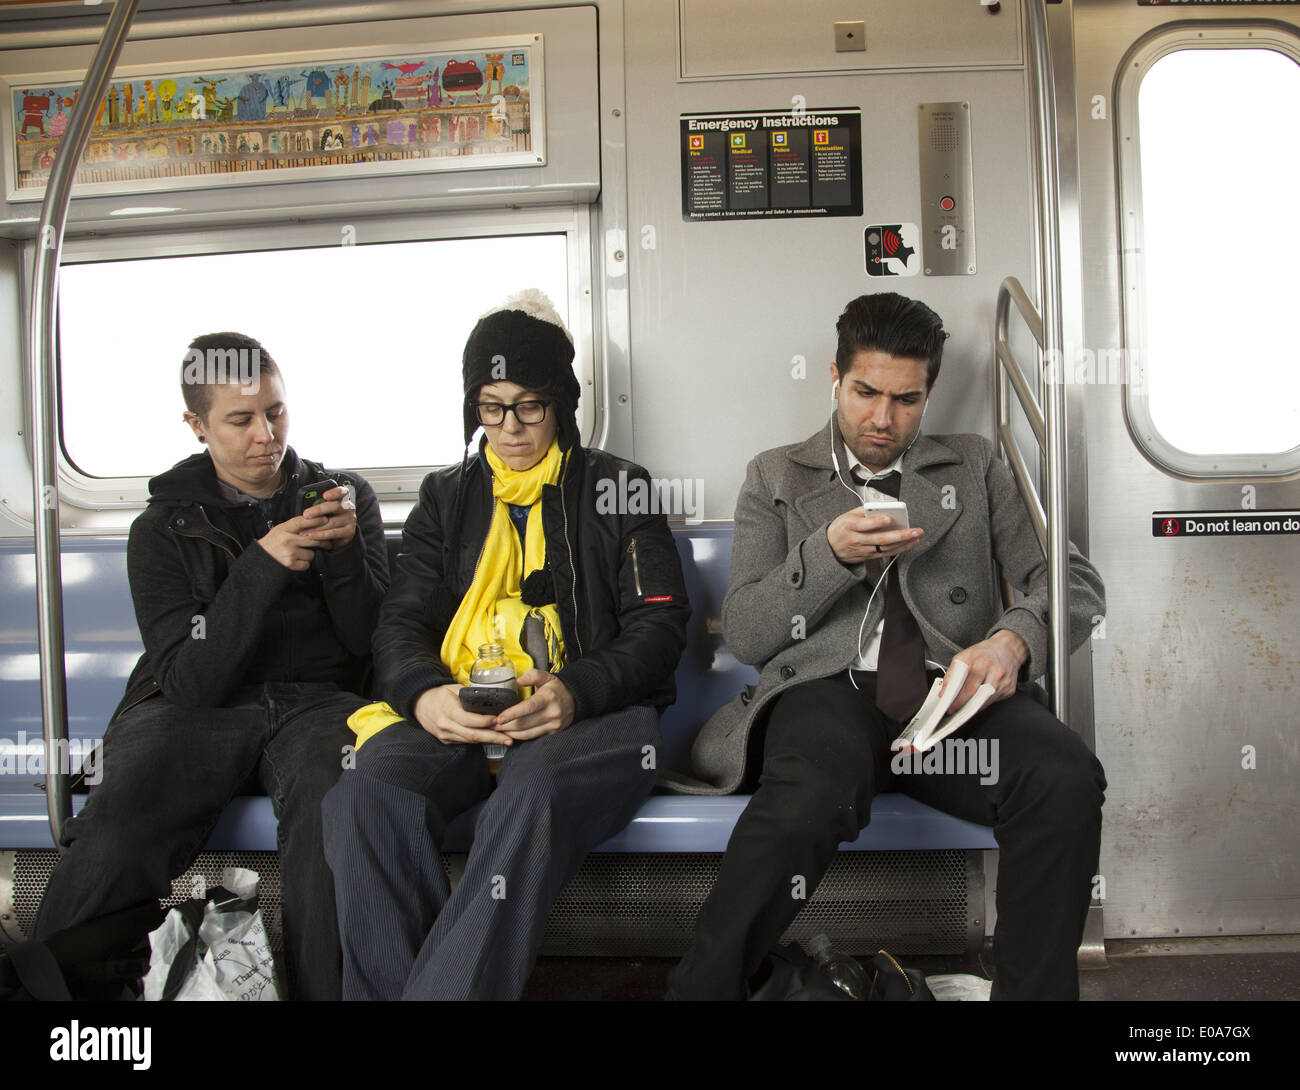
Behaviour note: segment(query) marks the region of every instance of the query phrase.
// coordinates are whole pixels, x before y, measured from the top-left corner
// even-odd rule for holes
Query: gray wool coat
[[[860,501],[837,477],[831,459],[832,424],[804,442],[762,452],[750,462],[736,508],[729,586],[722,608],[723,635],[735,658],[760,669],[759,681],[716,712],[701,730],[690,753],[696,779],[678,774],[665,775],[665,785],[685,793],[727,794],[742,787],[750,732],[776,696],[795,685],[844,671],[856,658],[859,629],[881,565],[867,562],[848,568],[835,558],[826,536],[829,523]],[[902,593],[924,636],[928,660],[947,665],[953,655],[1004,628],[1020,634],[1031,652],[1021,680],[1037,678],[1047,670],[1048,640],[1048,567],[1010,469],[994,455],[991,442],[975,435],[920,436],[904,455],[900,499],[907,504],[910,526],[925,529],[919,544],[896,561]],[[1081,646],[1104,611],[1104,587],[1096,568],[1070,545],[1070,648]],[[993,560],[1020,595],[1008,610],[1002,606]],[[883,616],[884,593],[875,594],[864,630],[864,641]]]

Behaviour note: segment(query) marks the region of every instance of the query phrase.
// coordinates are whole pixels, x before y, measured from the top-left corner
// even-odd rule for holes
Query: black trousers
[[[949,814],[992,827],[999,847],[994,999],[1078,999],[1076,952],[1082,936],[1098,859],[1105,780],[1101,765],[1077,736],[1023,691],[989,706],[943,743],[929,773],[893,757],[889,745],[902,727],[875,708],[875,673],[854,672],[856,691],[845,673],[794,687],[775,700],[762,739],[762,768],[755,794],[734,828],[716,883],[699,914],[692,946],[671,975],[669,999],[741,999],[747,995],[746,982],[812,894],[833,859],[839,843],[853,840],[869,822],[871,800],[877,792],[900,791]]]
[[[341,959],[332,878],[324,857],[320,802],[342,773],[345,747],[356,741],[345,721],[365,700],[328,683],[268,684],[238,690],[227,707],[182,709],[158,695],[125,712],[109,726],[104,738],[99,777],[82,812],[68,822],[63,833],[66,850],[51,875],[37,918],[34,936],[40,940],[59,930],[146,900],[169,896],[172,879],[184,872],[197,856],[230,799],[261,790],[270,797],[278,820],[277,839],[281,870],[281,904],[288,994],[297,999],[339,999]]]

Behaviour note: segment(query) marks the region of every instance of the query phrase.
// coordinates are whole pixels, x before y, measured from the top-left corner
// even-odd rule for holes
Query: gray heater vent
[[[871,954],[882,946],[897,954],[959,953],[977,948],[983,940],[983,873],[980,852],[927,851],[919,852],[842,852],[784,937],[806,943],[815,933],[826,932],[837,947],[856,954]],[[593,853],[562,891],[550,915],[542,951],[544,955],[621,957],[682,955],[690,941],[696,915],[716,879],[722,856],[716,853],[631,854]],[[280,877],[278,856],[272,852],[218,852],[202,854],[194,866],[174,882],[169,905],[190,897],[196,873],[209,885],[218,884],[225,866],[242,866],[260,874],[259,899],[274,950],[282,950],[279,904]],[[54,851],[17,851],[13,890],[14,910],[23,932],[30,935],[42,892],[58,856]],[[448,875],[459,876],[463,856],[443,856]]]

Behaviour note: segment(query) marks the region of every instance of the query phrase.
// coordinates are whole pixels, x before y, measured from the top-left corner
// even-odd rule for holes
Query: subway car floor
[[[1259,953],[1260,939],[1245,939],[1256,952],[1194,952],[1201,940],[1160,943],[1108,942],[1108,968],[1080,971],[1080,998],[1085,1001],[1135,1000],[1139,1001],[1300,1000],[1300,949],[1286,936],[1262,944],[1274,950]],[[524,1000],[654,1001],[662,999],[675,958],[597,958],[544,957],[540,958],[525,990]],[[957,956],[916,956],[903,959],[905,965],[928,974],[965,973],[988,977],[988,955]],[[1231,946],[1233,940],[1215,940],[1212,947],[1221,950]]]

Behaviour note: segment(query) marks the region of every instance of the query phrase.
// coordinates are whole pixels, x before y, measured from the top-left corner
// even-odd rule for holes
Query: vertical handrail
[[[1034,428],[1046,454],[1044,490],[1045,552],[1048,568],[1050,642],[1048,668],[1053,713],[1063,722],[1068,722],[1069,696],[1068,535],[1066,531],[1068,463],[1062,338],[1058,188],[1059,184],[1055,85],[1043,0],[1029,0],[1028,11],[1038,150],[1038,229],[1041,283],[1041,313],[1036,315],[1039,328],[1033,330],[1041,352],[1040,375],[1047,376],[1043,386],[1043,420]],[[1005,392],[1001,382],[1006,312],[1003,293],[1008,291],[1006,283],[999,295],[999,330],[995,334],[995,421],[999,439],[1019,456],[1004,417]],[[1017,471],[1022,492],[1031,493],[1027,480]],[[1015,390],[1024,405],[1023,375]],[[1023,314],[1029,300],[1015,299]]]
[[[56,442],[53,414],[56,405],[51,347],[54,342],[58,271],[71,187],[95,117],[129,30],[139,0],[117,0],[91,63],[56,156],[46,188],[38,229],[29,317],[28,360],[28,426],[32,444],[37,613],[47,806],[54,844],[61,850],[63,825],[72,814],[66,763],[68,734]]]
[[[1043,337],[1041,320],[1018,280],[1009,276],[1000,286],[996,308],[994,346],[994,435],[1001,453],[1005,454],[1020,491],[1028,506],[1034,531],[1045,556],[1050,549],[1046,516],[1029,471],[1011,427],[1005,378],[1010,378],[1012,390],[1016,395],[1041,451],[1047,448],[1045,426],[1040,407],[1011,349],[1008,336],[1008,319],[1010,303],[1014,302],[1037,343],[1041,345]]]
[[[1045,339],[1044,323],[1017,279],[1008,276],[1001,284],[997,298],[994,339],[993,391],[994,395],[994,436],[1000,452],[1005,455],[1020,492],[1028,505],[1032,527],[1048,561],[1050,578],[1052,557],[1063,551],[1068,564],[1068,538],[1063,520],[1053,523],[1050,508],[1044,509],[1010,423],[1008,392],[1015,393],[1033,432],[1040,451],[1052,452],[1059,435],[1054,422],[1046,419],[1010,346],[1008,331],[1009,306],[1013,301],[1041,350]],[[1068,722],[1068,678],[1056,653],[1057,647],[1066,648],[1064,668],[1068,670],[1069,618],[1066,610],[1052,607],[1048,618],[1050,637],[1048,672],[1054,711],[1063,722]],[[1063,702],[1059,697],[1063,681],[1067,688]],[[1054,379],[1049,375],[1048,389]]]

